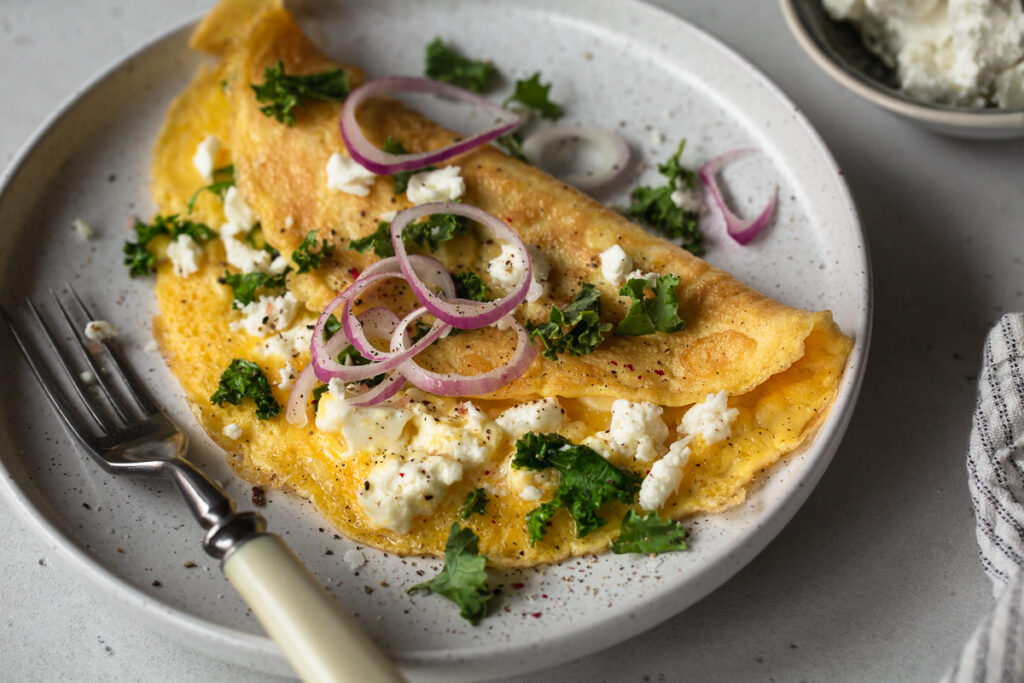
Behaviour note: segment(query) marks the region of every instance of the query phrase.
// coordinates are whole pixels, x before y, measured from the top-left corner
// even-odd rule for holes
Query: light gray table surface
[[[658,0],[661,5],[714,34],[755,63],[793,99],[824,137],[851,185],[870,243],[876,282],[874,337],[867,377],[850,429],[829,470],[802,510],[772,544],[740,574],[692,608],[647,633],[595,655],[522,678],[540,681],[717,681],[934,680],[943,673],[992,599],[978,560],[964,462],[982,343],[988,328],[1003,312],[1024,309],[1024,142],[975,143],[935,137],[873,108],[833,84],[808,60],[791,39],[772,0]],[[48,562],[49,549],[0,504],[0,680],[162,680],[237,681],[261,678],[162,639],[84,592],[74,578]],[[86,80],[134,47],[209,5],[204,0],[140,1],[0,0],[0,160],[5,166],[43,118]]]

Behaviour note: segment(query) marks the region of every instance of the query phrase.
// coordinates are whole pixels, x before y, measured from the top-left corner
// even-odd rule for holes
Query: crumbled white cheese
[[[416,205],[432,202],[441,202],[454,201],[460,198],[465,191],[465,182],[461,175],[461,168],[457,166],[447,166],[438,169],[416,173],[410,177],[406,193],[408,199]]]
[[[238,226],[240,232],[249,232],[257,221],[256,215],[238,190],[236,186],[232,185],[227,190],[224,196],[223,208],[224,214],[228,222]]]
[[[607,458],[611,455],[630,457],[642,462],[649,462],[655,459],[664,448],[664,442],[668,435],[668,429],[661,417],[664,411],[662,407],[646,401],[632,402],[625,399],[617,399],[612,404],[610,429],[584,439],[583,443]]]
[[[365,556],[358,550],[354,549],[350,549],[344,553],[343,560],[351,571],[356,571],[367,563]]]
[[[408,533],[413,518],[419,515],[428,515],[437,508],[450,486],[462,478],[463,470],[462,464],[441,456],[433,455],[420,460],[403,461],[400,457],[388,458],[370,470],[358,495],[358,503],[375,527],[389,529],[400,534]]]
[[[633,268],[633,262],[629,255],[617,243],[601,253],[599,257],[600,259],[602,276],[611,284],[616,287],[621,286],[626,278],[626,274]]]
[[[1019,0],[825,0],[824,7],[834,19],[851,21],[859,28],[867,46],[898,72],[902,89],[913,97],[938,103],[975,107],[995,106],[1006,107],[1024,106],[1024,81],[1024,69],[1019,68],[1024,58],[1024,7]]]
[[[293,386],[297,373],[291,362],[287,361],[283,367],[279,371],[279,381],[278,385],[281,390],[288,390]]]
[[[656,280],[661,276],[657,273],[651,272],[644,272],[639,269],[636,269],[627,274],[626,279],[628,280],[637,279],[646,280],[646,286],[653,288]]]
[[[83,384],[88,385],[93,385],[96,381],[96,377],[92,372],[88,371],[84,371],[79,374],[79,378]]]
[[[95,234],[93,228],[81,219],[75,218],[72,223],[72,226],[75,231],[78,238],[84,241],[91,239]]]
[[[229,423],[222,429],[222,434],[229,439],[236,440],[240,438],[242,434],[242,428],[236,423]]]
[[[708,394],[704,402],[693,405],[684,415],[678,429],[683,433],[693,435],[701,435],[706,444],[717,443],[731,436],[731,425],[740,412],[734,408],[728,408],[727,402],[728,398],[724,391],[720,391],[714,394]]]
[[[393,221],[396,216],[398,212],[395,210],[391,210],[380,213],[380,220],[384,221],[389,223]]]
[[[219,139],[213,135],[209,135],[200,142],[196,149],[193,159],[193,165],[206,183],[212,183],[215,164],[216,156],[221,147]]]
[[[555,397],[542,399],[516,405],[507,409],[498,416],[495,421],[507,434],[510,439],[517,439],[527,432],[548,433],[558,432],[563,426],[565,422],[565,412]]]
[[[703,204],[698,193],[692,188],[686,185],[681,178],[676,178],[675,183],[675,188],[670,197],[670,199],[676,207],[695,213],[700,213],[703,208]]]
[[[671,495],[677,491],[683,475],[682,469],[688,461],[691,452],[689,445],[692,438],[688,436],[671,444],[668,453],[662,458],[653,464],[649,472],[642,482],[638,500],[641,507],[646,510],[653,511],[660,509]]]
[[[500,427],[470,401],[458,404],[454,418],[436,419],[418,402],[411,407],[418,430],[409,443],[410,453],[440,454],[471,467],[475,467],[489,461],[494,455],[502,434]]]
[[[271,257],[269,253],[261,249],[257,249],[242,240],[249,229],[232,222],[228,222],[221,227],[220,237],[225,249],[228,264],[239,269],[242,273],[263,272],[269,272],[271,264]]]
[[[342,381],[336,378],[329,381],[329,390],[321,397],[315,420],[316,427],[323,433],[340,433],[350,456],[367,450],[384,451],[397,453],[405,450],[407,439],[403,434],[406,424],[414,417],[410,410],[383,405],[360,407],[353,407],[346,400],[346,387]]]
[[[538,501],[543,495],[543,491],[538,487],[531,485],[527,485],[519,492],[519,496],[522,500],[529,501]]]
[[[368,195],[376,179],[377,175],[366,169],[350,157],[337,153],[333,153],[327,163],[326,168],[328,188],[337,190],[357,196],[364,197]]]
[[[290,326],[297,312],[299,303],[291,292],[287,292],[283,295],[274,297],[262,296],[256,301],[251,302],[240,309],[242,318],[229,324],[232,330],[244,329],[251,336],[264,337],[275,331],[284,330]]]
[[[261,345],[263,357],[276,356],[280,358],[294,358],[310,349],[313,329],[311,324],[300,323],[284,330],[278,331],[263,341]]]
[[[114,325],[105,320],[92,320],[87,323],[84,329],[84,333],[86,338],[92,341],[103,341],[114,338],[119,333]]]
[[[202,249],[191,236],[185,233],[180,233],[176,239],[168,244],[166,252],[173,266],[175,274],[181,277],[188,277],[199,269],[198,261],[202,254]]]
[[[497,285],[509,290],[522,278],[526,265],[519,252],[514,246],[506,243],[502,245],[500,254],[489,262],[487,266],[488,273]],[[550,274],[550,265],[545,256],[536,246],[527,244],[527,248],[532,264],[531,282],[526,297],[526,301],[531,302],[535,301],[545,294],[547,287],[547,281]]]
[[[502,463],[500,473],[504,476],[506,487],[512,492],[522,497],[525,491],[527,500],[533,493],[530,489],[537,489],[542,495],[546,491],[552,491],[557,488],[561,476],[555,469],[534,470],[512,467],[512,462],[515,458],[513,453]]]
[[[290,228],[293,227],[295,220],[294,222],[294,218],[292,215],[288,215],[285,219],[284,224],[286,228]]]

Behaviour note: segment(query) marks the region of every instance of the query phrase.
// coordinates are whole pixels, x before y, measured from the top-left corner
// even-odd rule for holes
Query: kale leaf
[[[393,246],[391,240],[390,223],[383,221],[379,221],[376,230],[372,233],[361,238],[350,240],[348,247],[361,253],[371,250],[380,258],[387,258],[395,255]]]
[[[441,243],[466,232],[469,222],[465,217],[452,214],[432,214],[424,219],[408,225],[403,232],[403,241],[407,243],[412,242],[425,249],[436,250]],[[350,241],[348,247],[362,253],[372,250],[379,258],[386,258],[395,255],[391,237],[391,227],[389,222],[380,221],[375,231],[368,235]]]
[[[466,299],[483,302],[487,302],[492,300],[489,287],[483,279],[477,274],[473,272],[468,271],[464,272],[455,272],[451,275],[455,285],[455,294],[457,298]]]
[[[652,288],[654,296],[646,299],[645,290],[649,284],[647,279],[629,279],[619,291],[619,295],[631,297],[633,301],[626,315],[616,328],[616,334],[635,336],[650,334],[656,331],[669,333],[684,329],[685,323],[678,315],[678,301],[676,290],[680,280],[677,275],[666,275],[655,278]]]
[[[318,412],[319,402],[322,397],[329,389],[329,384],[320,384],[314,388],[312,392],[312,397],[314,412]]]
[[[535,72],[530,78],[516,81],[514,92],[503,102],[503,106],[507,106],[511,102],[518,102],[529,108],[537,111],[545,119],[556,120],[562,116],[563,112],[561,107],[550,100],[549,92],[552,86],[551,84],[544,85],[540,81],[540,72]]]
[[[279,415],[281,408],[273,396],[268,380],[260,367],[251,361],[234,359],[222,375],[217,389],[211,397],[211,404],[222,405],[226,402],[237,406],[250,397],[256,404],[256,417],[263,420]]]
[[[259,294],[270,294],[284,289],[287,271],[274,275],[260,272],[242,273],[233,273],[226,271],[222,279],[223,283],[232,289],[233,296],[232,307],[239,310],[246,305],[255,301]]]
[[[677,206],[672,197],[676,191],[694,191],[694,172],[683,167],[680,160],[686,141],[683,139],[674,155],[658,167],[659,172],[668,179],[666,184],[658,187],[640,186],[631,191],[631,203],[625,211],[626,215],[643,224],[660,231],[671,237],[682,239],[682,247],[697,255],[701,254],[703,237],[698,227],[698,213],[684,207]]]
[[[420,169],[403,171],[397,172],[392,175],[394,194],[398,195],[406,192],[410,178],[416,173],[434,170],[437,168],[431,164]],[[387,153],[398,155],[404,155],[409,153],[402,143],[395,140],[389,135],[385,141],[382,150]]]
[[[457,522],[452,524],[445,548],[445,563],[441,572],[431,580],[414,586],[408,589],[409,593],[419,590],[440,594],[459,605],[461,616],[474,624],[485,616],[494,592],[487,584],[486,557],[477,553],[479,538],[470,528],[462,528]]]
[[[154,217],[153,222],[148,224],[136,218],[133,226],[136,236],[136,242],[126,242],[123,247],[124,264],[129,267],[130,277],[145,276],[155,271],[155,255],[149,250],[148,246],[152,240],[165,234],[175,241],[180,234],[187,234],[195,241],[200,244],[216,237],[218,234],[202,223],[179,219],[177,214],[166,216],[158,215]]]
[[[212,183],[201,187],[194,192],[187,203],[187,210],[190,215],[193,212],[195,204],[199,195],[204,191],[209,191],[221,198],[223,198],[228,189],[235,185],[234,170],[234,165],[229,165],[214,169],[212,173],[213,179]]]
[[[641,515],[630,509],[623,519],[619,536],[611,542],[610,548],[613,553],[642,553],[647,554],[688,549],[685,542],[686,532],[681,523],[677,521],[662,521],[654,511],[650,512],[645,515]]]
[[[592,283],[584,283],[575,300],[563,311],[556,306],[552,306],[547,323],[539,324],[528,322],[527,327],[531,340],[539,339],[544,347],[543,356],[551,360],[556,360],[559,353],[567,353],[572,356],[587,355],[604,340],[604,334],[612,330],[612,325],[600,322],[601,305],[599,292]]]
[[[561,476],[558,489],[552,501],[540,505],[527,515],[527,525],[531,544],[545,536],[546,523],[559,507],[565,507],[576,524],[577,537],[581,538],[606,524],[597,514],[598,507],[609,501],[616,500],[628,504],[633,502],[640,485],[640,477],[612,465],[594,450],[586,446],[573,444],[559,434],[540,434],[528,432],[516,442],[512,467],[536,470],[555,468]]]
[[[250,84],[258,101],[265,105],[260,108],[261,113],[289,126],[295,125],[294,108],[298,106],[304,106],[307,98],[315,98],[328,101],[344,101],[350,92],[349,77],[348,73],[340,69],[333,69],[319,73],[304,75],[288,75],[284,73],[283,62],[279,59],[274,65],[265,67],[264,84]]]
[[[523,139],[521,134],[516,131],[503,136],[498,137],[495,142],[507,155],[511,157],[527,163],[529,162],[522,150]]]
[[[463,521],[468,520],[473,514],[484,514],[489,500],[484,490],[476,486],[467,497],[460,509],[460,516]]]
[[[428,77],[462,87],[478,93],[487,91],[498,73],[490,61],[469,59],[444,42],[440,37],[437,37],[425,47],[425,73]]]
[[[291,256],[291,260],[298,266],[296,273],[304,273],[319,268],[324,258],[331,255],[335,249],[334,245],[329,245],[326,239],[321,240],[320,246],[317,250],[316,230],[310,230]]]

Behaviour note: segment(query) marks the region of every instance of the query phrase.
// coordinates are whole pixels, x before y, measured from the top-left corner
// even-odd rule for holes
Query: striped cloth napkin
[[[946,682],[965,683],[997,681],[1024,681],[1024,574],[1021,570],[1024,565],[1024,314],[1006,314],[990,332],[984,348],[983,368],[979,378],[979,391],[967,458],[968,482],[975,511],[981,563],[992,582],[996,602],[992,610],[980,623],[963,649],[958,662],[944,678]]]

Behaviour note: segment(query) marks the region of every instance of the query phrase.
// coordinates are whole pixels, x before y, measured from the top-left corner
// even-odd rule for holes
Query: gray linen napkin
[[[990,332],[984,348],[983,364],[967,459],[968,481],[976,516],[976,532],[981,563],[992,582],[996,603],[990,613],[982,620],[961,652],[959,660],[943,680],[958,683],[1000,681],[1024,681],[1024,574],[1020,571],[1024,563],[1024,313],[1006,314]]]

